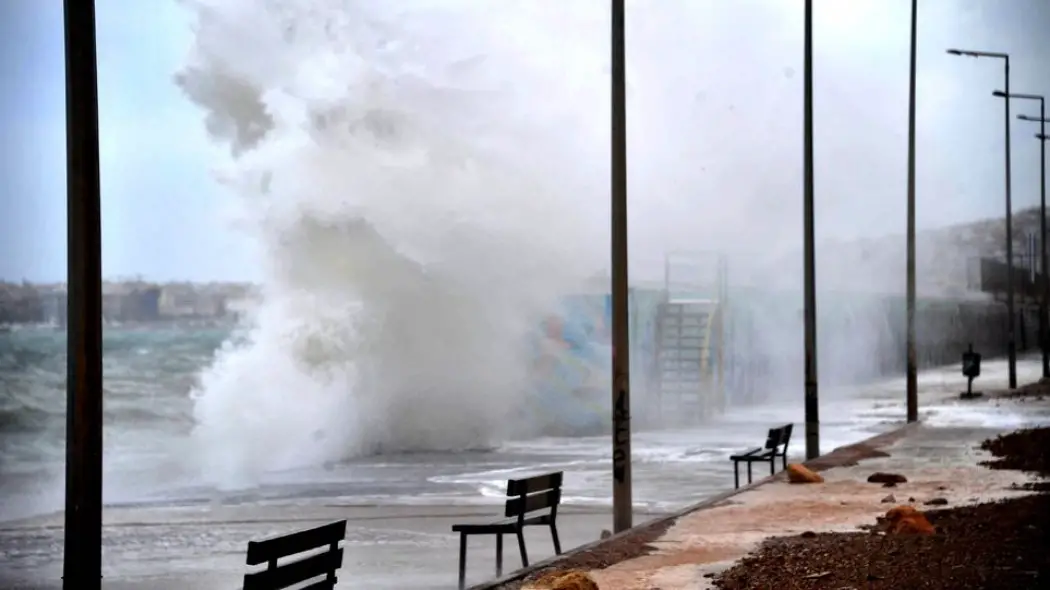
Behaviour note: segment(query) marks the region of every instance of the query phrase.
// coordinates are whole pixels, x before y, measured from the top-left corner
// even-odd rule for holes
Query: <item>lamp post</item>
[[[630,428],[630,400],[628,314],[628,263],[625,75],[625,13],[624,0],[611,0],[611,250],[612,365],[613,487],[613,520],[614,532],[620,532],[632,527],[631,435]]]
[[[1016,323],[1014,293],[1014,269],[1012,235],[1011,171],[1010,132],[1010,102],[1009,98],[1004,98],[1005,112],[1005,202],[1006,212],[1005,225],[1006,233],[1007,283],[1007,305],[1009,318],[1007,336],[1008,340],[1007,344],[1009,381],[1009,389],[1017,388],[1015,327]],[[1004,95],[1009,95],[1009,55],[1005,53],[949,49],[947,53],[958,56],[965,56],[977,58],[990,58],[1003,59],[1005,66],[1005,88]]]
[[[1050,378],[1050,334],[1046,334],[1050,327],[1050,282],[1048,275],[1048,250],[1046,244],[1047,231],[1046,226],[1046,155],[1045,151],[1046,137],[1046,126],[1045,97],[1033,95],[1014,95],[1015,99],[1029,97],[1033,99],[1038,98],[1040,105],[1040,114],[1038,118],[1025,115],[1017,116],[1021,120],[1040,123],[1040,132],[1035,137],[1040,140],[1040,224],[1041,287],[1040,340],[1042,355],[1042,378]]]
[[[806,0],[804,10],[804,143],[803,147],[804,181],[803,194],[804,236],[804,362],[806,455],[809,460],[819,456],[819,412],[818,389],[815,275],[814,212],[814,161],[813,138],[813,91],[812,68],[812,0]]]
[[[101,231],[97,72],[94,1],[64,0],[67,199],[67,416],[63,589],[96,590],[101,587],[102,504],[102,410]]]
[[[915,228],[915,196],[916,180],[915,176],[916,110],[916,63],[917,41],[917,0],[912,0],[911,14],[910,67],[909,103],[907,206],[907,218],[906,325],[906,418],[909,423],[918,421],[917,365],[915,339],[915,317],[916,281],[915,252],[916,247]]]

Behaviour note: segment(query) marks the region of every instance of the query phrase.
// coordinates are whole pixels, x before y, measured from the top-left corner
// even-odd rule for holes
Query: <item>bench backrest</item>
[[[782,454],[786,454],[793,428],[793,424],[787,424],[782,426],[769,429],[765,446],[765,450],[772,450]],[[782,445],[783,449],[779,449]]]
[[[244,576],[243,590],[280,590],[322,576],[326,578],[310,586],[311,590],[332,590],[337,582],[335,571],[342,566],[343,550],[339,544],[346,536],[346,519],[326,525],[264,540],[249,542],[246,561],[248,565],[269,564],[265,570],[249,573]],[[311,551],[326,547],[325,551],[314,553],[293,561],[288,561],[278,565],[278,559]]]
[[[556,516],[557,507],[560,502],[563,473],[561,471],[528,478],[508,481],[505,517],[516,517],[520,520],[524,519],[526,514],[540,510],[549,509],[552,516]]]

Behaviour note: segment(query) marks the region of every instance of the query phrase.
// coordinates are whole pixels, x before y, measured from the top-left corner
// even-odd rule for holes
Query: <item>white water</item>
[[[377,3],[193,2],[201,20],[190,65],[177,77],[186,94],[208,110],[208,123],[217,140],[228,140],[236,156],[222,174],[242,200],[248,223],[267,252],[264,301],[239,345],[229,346],[203,375],[195,397],[196,439],[204,473],[224,486],[246,483],[265,470],[313,465],[375,450],[450,450],[489,446],[510,428],[527,378],[526,332],[559,295],[574,291],[581,279],[601,267],[593,196],[585,166],[565,166],[580,144],[600,145],[584,121],[575,122],[570,140],[554,141],[559,118],[573,114],[519,92],[532,65],[507,52],[482,59],[477,47],[495,48],[491,30],[441,29],[441,12],[424,9],[413,15]]]
[[[584,279],[608,266],[608,4],[580,2],[499,3],[483,0],[397,2],[317,0],[184,0],[197,19],[195,44],[176,80],[189,99],[201,106],[214,141],[231,149],[219,176],[241,200],[244,222],[265,252],[264,300],[238,345],[230,345],[204,373],[194,394],[196,465],[209,482],[225,486],[249,485],[267,471],[313,466],[372,451],[467,449],[498,444],[508,434],[527,434],[539,426],[516,419],[530,375],[525,336],[557,297],[577,290]],[[720,248],[743,256],[799,259],[797,142],[792,138],[801,95],[795,78],[798,24],[780,8],[746,9],[751,35],[765,41],[736,51],[731,64],[701,59],[737,36],[706,4],[656,2],[630,7],[629,88],[632,277],[658,276],[664,250]],[[768,78],[759,136],[743,139],[708,133],[712,117],[732,117],[737,95],[752,92],[751,74]],[[854,376],[882,354],[867,336],[886,322],[880,317],[858,318],[844,338],[855,344],[821,371]],[[855,288],[883,288],[896,265],[831,267],[836,280]],[[767,348],[798,354],[802,338],[796,321],[765,329]],[[770,283],[799,287],[801,266],[793,263],[757,273]],[[854,202],[834,218],[846,235],[868,222]],[[787,383],[801,383],[797,361],[781,375]]]

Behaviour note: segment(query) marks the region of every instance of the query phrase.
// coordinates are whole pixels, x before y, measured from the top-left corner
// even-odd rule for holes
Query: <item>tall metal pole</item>
[[[1045,104],[1045,98],[1040,97],[1040,127],[1041,131],[1040,146],[1040,238],[1042,303],[1040,315],[1040,341],[1042,357],[1042,378],[1050,378],[1050,336],[1048,332],[1050,328],[1050,319],[1048,309],[1050,305],[1050,278],[1048,278],[1048,258],[1046,218],[1046,186],[1045,125],[1046,121]]]
[[[613,492],[614,532],[620,532],[632,527],[631,435],[630,424],[629,328],[628,323],[628,263],[625,66],[625,15],[624,0],[612,0],[611,77],[611,263],[612,335],[613,353],[612,364]]]
[[[810,460],[819,456],[819,413],[818,390],[816,312],[814,220],[813,90],[812,69],[812,0],[805,0],[804,32],[804,200],[804,335],[805,357],[805,408],[806,456]]]
[[[908,147],[907,216],[906,322],[907,341],[906,350],[907,359],[906,388],[906,410],[907,422],[917,422],[918,416],[917,370],[915,322],[916,276],[915,196],[916,184],[915,172],[916,130],[916,64],[917,42],[917,0],[912,0],[911,11],[911,32]]]
[[[1010,89],[1009,80],[1010,76],[1009,57],[1008,54],[1005,58],[1005,92],[1008,96],[1004,97],[1005,111],[1005,157],[1006,177],[1005,181],[1006,201],[1006,252],[1008,268],[1007,295],[1007,304],[1009,317],[1008,330],[1008,356],[1009,388],[1014,390],[1017,386],[1016,361],[1016,331],[1015,290],[1014,285],[1015,281],[1013,253],[1012,224],[1011,170],[1010,97]]]
[[[97,79],[94,1],[64,0],[66,94],[68,297],[66,487],[63,589],[98,590],[101,586],[102,506],[102,419],[101,227]]]
[[[1040,94],[1011,94],[1011,98],[1038,100],[1040,104],[1040,114],[1038,118],[1022,115],[1017,116],[1022,120],[1040,122],[1040,132],[1035,136],[1041,140],[1040,149],[1040,232],[1039,245],[1041,261],[1039,265],[1039,289],[1040,293],[1039,320],[1039,339],[1042,358],[1043,379],[1050,378],[1050,315],[1050,278],[1048,278],[1047,247],[1045,180],[1045,168],[1046,164],[1045,151],[1045,97]],[[994,95],[1005,97],[1007,93],[996,91]]]

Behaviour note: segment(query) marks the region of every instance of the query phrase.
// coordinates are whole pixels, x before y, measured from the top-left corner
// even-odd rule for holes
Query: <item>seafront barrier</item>
[[[719,408],[790,398],[802,384],[801,367],[801,293],[773,292],[752,288],[729,288],[722,306],[724,337],[711,337],[701,345],[711,351],[698,395],[715,400],[708,405]],[[566,298],[562,306],[538,324],[535,375],[537,379],[536,408],[555,432],[604,432],[609,420],[609,294],[595,293]],[[903,296],[894,295],[820,292],[818,359],[822,386],[835,388],[862,385],[905,373],[905,302]],[[1007,314],[1004,304],[977,294],[972,298],[928,297],[918,299],[916,311],[918,361],[920,370],[956,363],[971,344],[988,359],[1006,354]],[[653,424],[666,425],[654,410],[664,402],[661,379],[666,379],[660,361],[666,337],[660,333],[661,310],[671,299],[664,289],[636,288],[629,291],[631,379],[638,405],[633,417],[640,425]],[[1023,309],[1017,325],[1019,351],[1037,347],[1037,318],[1033,310]]]

